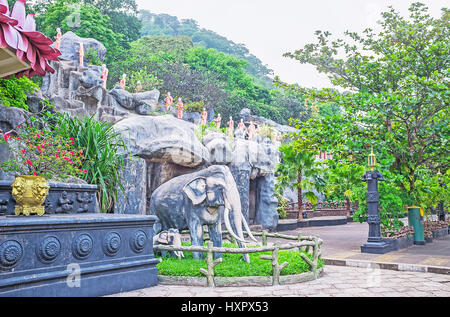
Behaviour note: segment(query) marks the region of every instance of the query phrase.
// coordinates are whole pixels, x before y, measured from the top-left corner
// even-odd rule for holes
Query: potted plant
[[[48,180],[63,181],[70,177],[75,177],[87,172],[81,166],[81,160],[83,157],[83,150],[76,150],[73,139],[64,139],[48,129],[40,129],[35,126],[29,125],[25,126],[19,126],[13,131],[2,134],[2,142],[7,143],[14,159],[3,162],[0,167],[4,171],[14,173],[15,179],[11,186],[11,193],[16,203],[15,208],[15,215],[23,214],[27,216],[31,214],[36,214],[41,216],[45,213],[44,202],[49,193],[49,185]]]

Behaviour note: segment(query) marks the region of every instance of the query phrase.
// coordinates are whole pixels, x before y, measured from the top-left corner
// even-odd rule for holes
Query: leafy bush
[[[205,103],[201,101],[197,102],[187,102],[185,105],[185,111],[188,112],[197,112],[201,113],[205,107]]]
[[[31,94],[37,91],[39,86],[29,79],[25,77],[20,78],[12,77],[7,79],[0,79],[0,103],[7,107],[15,107],[23,109],[28,111],[29,109],[27,103],[27,95]]]
[[[88,63],[92,65],[101,66],[103,63],[99,57],[98,54],[98,50],[92,49],[93,48],[88,48],[86,54],[85,53],[85,58],[88,62]]]
[[[161,87],[162,81],[158,79],[156,75],[148,72],[147,67],[145,67],[137,71],[132,71],[127,82],[126,89],[132,93],[136,92],[137,88],[140,82],[141,88],[140,92],[149,91],[153,89],[158,89]]]
[[[111,123],[98,121],[92,117],[86,117],[82,120],[75,118],[71,118],[68,114],[58,115],[57,125],[58,133],[66,138],[73,138],[75,143],[79,148],[84,149],[85,156],[82,162],[84,167],[88,172],[83,175],[83,179],[89,183],[98,185],[100,187],[99,200],[102,212],[111,212],[118,197],[119,190],[123,191],[120,176],[120,171],[124,164],[124,154],[126,147],[123,141],[120,137],[119,133],[115,132]]]
[[[14,155],[14,159],[3,162],[0,166],[1,169],[7,172],[13,172],[17,175],[27,175],[42,176],[49,180],[63,181],[71,176],[80,176],[88,171],[82,167],[83,150],[76,149],[73,138],[66,138],[62,137],[49,128],[39,128],[30,124],[25,126],[19,126],[13,130],[16,135],[4,133],[2,142],[6,142]]]

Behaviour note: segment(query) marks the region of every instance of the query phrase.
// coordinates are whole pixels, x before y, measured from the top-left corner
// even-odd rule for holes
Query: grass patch
[[[267,252],[249,253],[250,263],[245,262],[241,254],[235,254],[223,253],[223,261],[214,268],[215,276],[226,277],[253,276],[273,276],[272,264],[271,261],[260,259],[260,255],[265,254],[270,255],[271,251]],[[185,258],[179,259],[171,256],[161,257],[163,261],[157,264],[158,274],[168,276],[177,276],[204,277],[199,268],[207,269],[206,260],[201,259],[199,260],[193,259],[192,252],[184,252]],[[291,250],[280,250],[279,255],[279,263],[288,262],[288,266],[282,270],[281,275],[287,275],[298,274],[310,271],[310,266],[300,257],[300,252]],[[236,244],[224,243],[223,246],[227,248],[237,248]],[[325,265],[319,257],[319,269]],[[307,256],[312,260],[312,254],[307,253]],[[188,246],[191,244],[183,243],[183,246]]]

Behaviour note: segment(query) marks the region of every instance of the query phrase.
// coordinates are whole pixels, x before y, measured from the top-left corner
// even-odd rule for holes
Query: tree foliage
[[[255,56],[242,44],[237,44],[218,34],[212,31],[200,28],[197,22],[192,19],[185,19],[180,21],[177,17],[166,14],[155,14],[142,9],[139,13],[142,23],[142,35],[149,35],[154,36],[158,35],[171,36],[186,36],[191,37],[195,45],[203,47],[207,49],[211,48],[223,53],[230,55],[236,58],[246,60],[247,64],[245,70],[251,75],[256,78],[256,82],[266,88],[273,88],[272,80],[269,77],[273,72]]]
[[[424,168],[435,172],[439,169],[447,172],[449,160],[449,69],[449,10],[443,9],[441,18],[433,18],[428,14],[426,6],[420,3],[414,3],[409,7],[410,15],[408,19],[401,16],[392,8],[383,14],[380,23],[382,30],[377,35],[370,29],[366,29],[361,35],[354,32],[345,32],[349,39],[345,41],[341,39],[332,40],[330,32],[316,31],[317,42],[305,45],[303,49],[284,54],[302,63],[314,65],[319,72],[326,73],[335,86],[341,87],[346,92],[341,92],[335,89],[295,89],[316,100],[332,102],[344,109],[341,114],[330,117],[317,117],[300,126],[301,130],[297,138],[303,141],[303,146],[312,146],[332,153],[344,163],[349,161],[361,164],[366,158],[372,145],[379,159],[384,162],[382,170],[395,180],[390,185],[391,192],[395,189],[401,197],[403,205],[412,204],[421,204],[423,200],[423,192],[417,187],[421,180],[420,170]],[[282,87],[294,87],[280,83]]]
[[[10,107],[15,107],[23,109],[28,110],[27,100],[27,96],[36,92],[39,87],[29,79],[26,77],[22,77],[19,79],[14,76],[8,79],[0,79],[0,103],[5,106]]]

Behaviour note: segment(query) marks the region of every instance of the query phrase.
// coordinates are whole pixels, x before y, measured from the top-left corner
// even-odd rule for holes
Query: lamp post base
[[[363,245],[361,247],[361,252],[363,253],[380,254],[384,254],[394,250],[395,248],[393,244],[392,243],[388,243],[384,241],[379,241],[381,242],[367,242]]]

